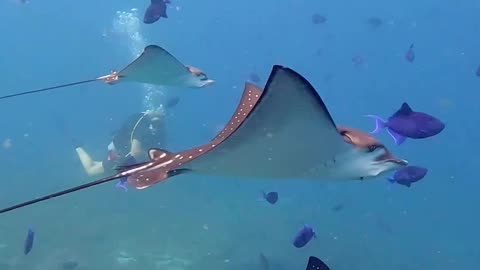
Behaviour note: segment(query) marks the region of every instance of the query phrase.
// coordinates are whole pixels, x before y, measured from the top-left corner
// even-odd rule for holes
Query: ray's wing
[[[144,188],[171,177],[165,172],[181,169],[181,172],[192,171],[213,175],[234,176],[241,176],[257,178],[292,178],[315,174],[314,170],[321,170],[323,163],[333,161],[337,153],[349,150],[352,146],[346,143],[337,130],[336,126],[325,105],[318,94],[308,81],[299,74],[292,70],[281,66],[274,66],[265,89],[262,93],[258,87],[247,84],[241,100],[234,115],[229,122],[216,138],[207,144],[175,154],[170,153],[169,161],[167,165],[154,168],[159,171],[158,178],[152,170],[147,177],[142,177],[138,174],[130,175],[129,183],[139,188]],[[152,151],[161,154],[169,152],[157,149]],[[164,159],[159,163],[167,163]]]
[[[274,66],[264,91],[250,113],[244,114],[242,110],[248,109],[252,104],[242,104],[236,114],[241,125],[236,131],[214,149],[190,162],[188,167],[194,171],[208,174],[226,176],[242,176],[256,178],[296,178],[312,174],[314,170],[320,170],[319,165],[334,161],[336,154],[352,148],[344,140],[337,130],[334,122],[321,98],[311,84],[299,74],[291,69],[279,66]],[[231,122],[226,128],[233,124]]]
[[[247,115],[251,112],[262,94],[262,90],[255,85],[247,82],[245,85],[244,91],[235,113],[222,131],[212,140],[208,143],[176,154],[171,153],[165,150],[159,149],[150,149],[149,156],[152,161],[155,165],[152,164],[149,169],[143,170],[128,177],[128,182],[138,189],[143,189],[176,175],[191,171],[185,168],[179,168],[184,164],[206,153],[222,142],[238,129]]]
[[[171,85],[176,85],[187,77],[194,77],[187,67],[167,51],[159,46],[155,45],[148,45],[144,50],[142,54],[135,60],[125,68],[118,73],[122,80],[140,82],[149,84],[170,86]]]

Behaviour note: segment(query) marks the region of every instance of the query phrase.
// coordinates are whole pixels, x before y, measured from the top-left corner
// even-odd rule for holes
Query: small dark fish
[[[413,43],[412,43],[409,48],[405,55],[405,59],[410,62],[413,62],[415,58],[415,53],[413,49],[414,45]]]
[[[119,183],[118,181],[115,185],[116,188],[121,189],[125,192],[129,191],[128,190],[128,183],[127,181],[128,177],[124,177],[119,179]]]
[[[118,164],[116,168],[118,170],[122,170],[137,163],[135,158],[131,155],[128,155],[128,156],[118,161]],[[128,191],[128,187],[129,185],[127,180],[128,178],[126,175],[125,177],[119,178],[119,180],[115,186],[117,188],[122,189],[126,192]]]
[[[278,193],[276,192],[267,192],[269,193],[262,192],[263,194],[263,198],[268,202],[273,205],[274,204],[278,201]]]
[[[295,238],[293,242],[293,245],[298,248],[304,247],[312,238],[316,238],[316,236],[315,232],[312,227],[308,226],[310,225],[305,224],[303,228],[299,231]]]
[[[383,20],[380,18],[374,16],[372,17],[371,17],[367,19],[367,23],[372,29],[376,29],[378,28],[383,24]]]
[[[352,57],[352,61],[355,67],[356,68],[360,68],[364,66],[366,61],[364,57],[361,55],[356,55]]]
[[[316,13],[314,15],[313,13],[311,20],[313,24],[322,24],[326,22],[327,20],[328,19],[324,16]]]
[[[30,228],[28,230],[27,236],[24,243],[24,254],[27,255],[32,250],[34,242],[35,235],[34,231]]]
[[[375,115],[368,115],[366,116],[375,119],[376,123],[375,130],[370,133],[375,134],[380,133],[383,129],[387,128],[387,132],[391,135],[397,145],[401,144],[407,139],[405,138],[420,139],[427,138],[438,134],[445,128],[445,124],[438,119],[426,113],[413,111],[409,105],[405,101],[397,112],[396,112],[386,121],[380,117]]]
[[[479,65],[476,71],[476,76],[480,77],[480,65]]]
[[[392,226],[388,223],[382,218],[381,217],[377,217],[377,219],[376,224],[379,229],[387,233],[392,234],[393,232]]]
[[[342,203],[338,203],[340,204],[337,204],[330,209],[335,212],[339,212],[339,211],[343,210],[344,206],[344,204]]]
[[[79,263],[76,261],[67,261],[61,264],[61,269],[64,270],[73,270],[77,268]]]
[[[259,75],[253,72],[251,74],[250,72],[249,79],[251,81],[257,83],[261,81],[261,79]]]
[[[423,167],[415,166],[405,166],[407,167],[403,167],[395,172],[393,176],[389,177],[388,180],[392,183],[397,183],[405,186],[410,187],[412,183],[416,182],[424,178],[428,171],[428,169]]]
[[[162,17],[164,18],[168,18],[168,16],[166,13],[167,8],[167,4],[171,4],[170,0],[151,0],[151,3],[146,10],[144,16],[144,23],[147,24],[151,24],[157,21]]]
[[[312,256],[310,256],[309,259],[306,269],[307,270],[330,270],[330,269],[323,261],[316,257]]]
[[[264,254],[262,253],[261,252],[259,258],[260,262],[260,266],[261,270],[269,270],[270,268],[268,260]]]
[[[176,96],[175,97],[168,99],[168,101],[166,103],[166,107],[168,108],[172,108],[176,106],[179,102],[180,101],[180,97]]]

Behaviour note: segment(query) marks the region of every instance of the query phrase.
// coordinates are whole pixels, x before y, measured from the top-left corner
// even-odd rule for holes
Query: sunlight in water
[[[117,11],[114,18],[112,32],[117,35],[125,38],[131,55],[131,59],[138,57],[146,46],[150,44],[142,34],[141,31],[142,21],[139,15],[138,9],[134,8],[128,11]],[[143,84],[144,91],[143,108],[146,111],[158,111],[163,112],[163,105],[165,98],[165,94],[162,87],[147,84]]]

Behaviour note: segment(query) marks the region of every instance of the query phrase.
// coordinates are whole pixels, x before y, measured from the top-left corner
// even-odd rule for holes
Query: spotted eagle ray
[[[156,85],[178,87],[195,88],[199,88],[210,85],[215,82],[209,79],[205,73],[199,69],[191,66],[187,66],[183,64],[169,52],[157,45],[148,45],[144,50],[140,56],[120,71],[113,71],[109,74],[93,79],[86,80],[23,92],[2,96],[0,96],[0,99],[4,99],[24,95],[54,90],[76,85],[84,84],[97,81],[102,81],[111,85],[123,81],[137,82]]]
[[[126,167],[119,168],[119,172],[115,175],[9,207],[0,211],[2,213],[107,182],[127,176],[127,182],[140,190],[180,174],[191,173],[219,176],[251,178],[279,179],[350,180],[360,180],[373,178],[387,172],[408,165],[407,161],[394,157],[383,144],[368,133],[349,127],[337,127],[321,98],[311,84],[301,75],[289,68],[275,65],[272,70],[264,91],[250,83],[246,83],[242,97],[233,116],[223,130],[209,143],[177,153],[173,153],[159,149],[149,149],[150,161]]]

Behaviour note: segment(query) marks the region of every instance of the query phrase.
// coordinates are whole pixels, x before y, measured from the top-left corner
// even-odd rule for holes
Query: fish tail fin
[[[389,134],[394,140],[397,146],[398,145],[399,145],[405,142],[406,138],[406,137],[397,133],[390,129],[387,129],[387,131]]]
[[[265,201],[266,194],[264,190],[260,190],[261,196],[255,200],[258,202],[262,202]]]
[[[391,177],[387,177],[388,182],[393,183],[391,184],[395,183],[395,180],[393,176],[389,176]]]
[[[115,188],[124,190],[126,193],[128,190],[127,181],[128,177],[126,177],[119,179],[120,181],[115,184]]]
[[[375,120],[376,127],[375,128],[372,132],[369,133],[373,134],[377,134],[379,133],[387,127],[387,123],[385,120],[378,116],[374,115],[367,115],[365,116],[371,118]]]
[[[176,107],[176,105],[180,102],[180,98],[179,96],[175,96],[173,97],[168,99],[166,103],[166,108],[168,109],[172,109]]]

